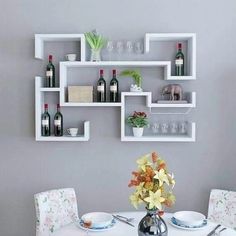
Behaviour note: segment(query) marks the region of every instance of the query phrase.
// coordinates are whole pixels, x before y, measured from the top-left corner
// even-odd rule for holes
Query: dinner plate
[[[175,227],[183,230],[187,230],[191,231],[200,230],[204,229],[207,225],[207,220],[204,220],[202,224],[198,226],[190,226],[182,225],[177,223],[174,217],[172,217],[169,222],[171,225]]]
[[[94,227],[88,228],[84,227],[84,225],[82,224],[84,224],[82,220],[81,219],[78,223],[78,227],[86,231],[89,230],[87,231],[95,232],[99,232],[106,231],[111,229],[115,226],[116,222],[115,219],[113,219],[110,225],[109,225],[105,227]]]
[[[192,226],[198,226],[202,225],[203,221],[206,220],[206,217],[201,213],[193,211],[181,211],[174,213],[173,217],[174,217],[177,223],[182,225],[194,227]]]
[[[105,212],[92,212],[90,213],[84,214],[81,218],[81,220],[85,222],[87,221],[91,221],[92,223],[91,228],[101,228],[106,227],[110,225],[111,225],[113,218],[114,217],[110,214]]]

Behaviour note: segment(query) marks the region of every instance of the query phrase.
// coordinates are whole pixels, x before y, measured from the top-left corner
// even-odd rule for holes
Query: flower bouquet
[[[130,187],[134,187],[135,189],[134,193],[130,196],[130,200],[133,206],[137,209],[139,204],[145,204],[147,211],[147,215],[143,218],[139,224],[139,234],[142,235],[142,231],[147,232],[146,226],[152,224],[156,226],[154,227],[158,227],[161,225],[160,234],[154,234],[150,232],[150,235],[167,235],[167,227],[164,221],[161,217],[163,213],[163,206],[170,207],[175,203],[175,197],[172,192],[172,190],[175,184],[174,176],[168,172],[167,167],[165,161],[160,158],[156,152],[154,152],[144,156],[137,160],[138,167],[137,171],[132,172],[133,177],[128,186]],[[158,221],[159,226],[157,224]]]

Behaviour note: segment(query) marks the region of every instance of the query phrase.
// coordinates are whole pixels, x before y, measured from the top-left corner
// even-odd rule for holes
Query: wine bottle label
[[[61,126],[61,120],[54,120],[54,125],[57,126]]]
[[[48,126],[49,124],[49,120],[42,120],[42,126]]]
[[[113,92],[117,92],[117,86],[115,85],[111,85],[110,87],[110,91]]]
[[[183,59],[176,59],[175,62],[176,65],[183,65]]]
[[[103,91],[105,90],[103,85],[99,86],[97,86],[97,91],[101,92],[105,92]]]
[[[52,77],[53,75],[53,71],[51,69],[50,71],[46,71],[46,76],[48,77]]]

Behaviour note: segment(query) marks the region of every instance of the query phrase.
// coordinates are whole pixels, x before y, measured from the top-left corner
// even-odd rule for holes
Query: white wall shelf
[[[44,57],[44,43],[47,42],[70,41],[74,41],[80,43],[80,55],[81,61],[85,61],[85,38],[84,34],[35,34],[35,58],[39,59],[43,59]]]
[[[187,55],[188,61],[187,65],[188,69],[188,75],[179,77],[180,76],[172,76],[170,75],[166,77],[166,80],[195,80],[196,78],[196,34],[192,33],[146,33],[148,34],[145,34],[144,42],[145,40],[144,47],[144,52],[149,54],[150,50],[150,46],[151,42],[160,42],[171,41],[175,42],[182,41],[187,41],[187,45],[188,51]]]
[[[36,141],[88,141],[90,137],[90,122],[85,120],[84,125],[84,134],[77,137],[73,137],[65,136],[57,137],[53,136],[45,137],[41,135],[41,116],[43,112],[44,96],[46,91],[47,92],[60,92],[60,89],[56,88],[43,88],[42,86],[43,82],[43,78],[42,78],[38,76],[38,77],[35,78],[35,137]]]
[[[54,88],[45,88],[43,84],[43,78],[39,77],[35,77],[35,119],[36,141],[88,141],[90,136],[89,123],[88,121],[84,122],[84,135],[79,137],[68,137],[64,136],[60,137],[41,137],[41,115],[43,111],[44,97],[46,92],[58,92],[59,95],[60,105],[66,107],[121,107],[121,141],[125,141],[132,142],[137,141],[176,142],[195,142],[196,124],[194,123],[189,123],[188,130],[186,135],[161,135],[157,136],[153,135],[145,136],[138,138],[131,136],[127,136],[125,131],[126,127],[125,121],[126,119],[126,105],[125,101],[127,97],[139,97],[143,96],[146,97],[146,107],[150,109],[151,114],[185,114],[196,107],[196,92],[189,92],[185,94],[186,96],[187,103],[176,103],[166,104],[153,102],[151,92],[143,92],[139,93],[131,92],[121,92],[121,102],[115,103],[100,103],[96,102],[88,103],[73,103],[67,102],[66,95],[66,90],[68,86],[67,70],[70,68],[107,68],[111,67],[142,68],[162,68],[164,71],[164,80],[171,81],[181,81],[196,80],[196,35],[191,33],[166,33],[165,34],[147,33],[145,36],[144,52],[147,53],[151,50],[150,47],[151,42],[172,41],[186,41],[187,43],[188,72],[187,76],[172,76],[171,71],[171,61],[150,61],[146,60],[142,61],[106,61],[94,62],[86,61],[86,55],[85,51],[86,45],[84,34],[35,34],[35,58],[42,59],[44,58],[44,42],[73,41],[80,43],[80,55],[81,61],[77,61],[73,62],[65,61],[60,62],[59,67],[59,81],[60,87]]]

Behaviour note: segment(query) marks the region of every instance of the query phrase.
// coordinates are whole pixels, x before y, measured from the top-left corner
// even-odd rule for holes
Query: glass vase
[[[158,211],[157,209],[151,210],[147,209],[147,213],[144,217],[140,222],[138,226],[138,235],[141,236],[149,236],[153,235],[158,236],[166,236],[168,235],[168,231],[167,226],[164,220],[158,215]]]
[[[96,62],[101,61],[101,50],[97,50],[91,49],[91,56],[90,61]]]

